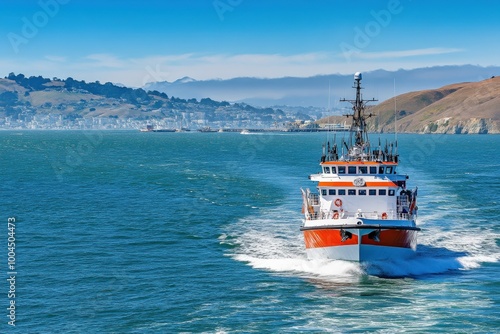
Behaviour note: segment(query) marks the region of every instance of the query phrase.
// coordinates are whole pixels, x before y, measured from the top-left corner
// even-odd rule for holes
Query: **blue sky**
[[[137,87],[151,81],[173,81],[186,75],[196,79],[229,78],[243,76],[265,77],[304,76],[383,69],[392,70],[444,65],[470,64],[485,66],[499,66],[500,2],[493,0],[487,1],[387,0],[383,1],[271,0],[141,0],[101,1],[91,0],[2,0],[0,7],[0,75],[4,76],[11,72],[62,78],[71,77],[88,81],[115,82]]]

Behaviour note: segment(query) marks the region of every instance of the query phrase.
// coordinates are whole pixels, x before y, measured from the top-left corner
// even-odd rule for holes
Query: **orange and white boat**
[[[340,100],[352,103],[353,115],[346,115],[353,118],[348,140],[343,140],[338,148],[335,138],[331,146],[329,140],[324,146],[320,164],[321,173],[310,175],[310,181],[317,182],[318,193],[302,189],[304,221],[302,226],[307,256],[311,259],[334,259],[356,261],[360,262],[404,258],[411,256],[416,251],[417,241],[417,234],[420,229],[416,224],[417,210],[416,202],[417,190],[407,190],[406,185],[408,176],[397,173],[398,161],[397,142],[388,144],[382,149],[379,138],[379,147],[372,147],[366,130],[366,119],[371,116],[364,113],[367,103],[375,100],[361,100],[361,84],[362,76],[359,72],[354,75],[356,94],[356,100]]]

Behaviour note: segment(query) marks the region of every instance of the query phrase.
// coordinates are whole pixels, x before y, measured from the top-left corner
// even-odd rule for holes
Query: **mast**
[[[354,76],[354,87],[356,90],[356,98],[353,100],[341,99],[340,102],[348,102],[352,104],[352,113],[344,116],[353,118],[349,131],[349,140],[342,139],[341,144],[338,146],[335,139],[332,147],[328,138],[327,142],[325,142],[321,162],[330,161],[366,161],[389,162],[398,163],[398,150],[397,133],[395,143],[386,144],[383,150],[379,139],[378,149],[375,145],[373,152],[369,141],[366,120],[374,115],[365,113],[367,103],[379,101],[373,98],[369,100],[362,100],[361,88],[362,73],[356,72]],[[395,109],[395,117],[397,116],[396,107]]]
[[[374,98],[370,100],[363,100],[361,93],[361,85],[362,75],[360,72],[356,72],[354,76],[354,86],[352,87],[356,89],[356,100],[351,100],[341,99],[340,102],[350,102],[352,105],[353,114],[345,116],[354,118],[350,129],[350,142],[349,155],[351,159],[370,159],[370,148],[366,126],[366,119],[373,116],[372,114],[366,115],[364,112],[367,103],[377,101]],[[354,135],[354,141],[352,140]]]
[[[397,150],[398,146],[397,135],[397,105],[396,86],[396,80],[394,77],[394,119],[395,137],[395,142],[396,146],[395,155],[396,157],[398,155]]]

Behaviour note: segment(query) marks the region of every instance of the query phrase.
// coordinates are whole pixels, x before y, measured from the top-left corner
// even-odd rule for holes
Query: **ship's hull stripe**
[[[321,165],[397,165],[397,163],[395,162],[390,162],[386,161],[382,162],[370,161],[326,161],[321,163]]]
[[[328,230],[325,229],[321,230],[310,230],[304,231],[304,237],[306,248],[312,248],[327,247],[339,245],[358,245],[358,237],[356,234],[352,233],[351,237],[342,242],[342,236],[340,230]]]
[[[376,237],[367,233],[361,236],[360,243],[358,234],[359,230],[353,229],[340,230],[338,229],[320,229],[316,230],[303,230],[306,249],[312,248],[333,247],[340,247],[350,245],[355,245],[359,244],[364,245],[409,248],[416,249],[417,230],[373,230],[373,232],[377,234]],[[344,235],[344,241],[341,240]],[[346,232],[348,233],[346,238]]]
[[[324,187],[353,187],[355,186],[353,182],[339,181],[333,181],[335,182],[327,181],[320,181],[317,186]],[[393,182],[389,181],[367,181],[365,185],[367,187],[399,187]]]
[[[320,230],[324,229],[329,230],[355,229],[361,229],[359,230],[370,229],[396,230],[407,230],[420,231],[421,228],[414,226],[406,226],[392,225],[370,224],[345,224],[341,225],[327,225],[321,226],[301,227],[300,229],[301,231],[312,230]]]

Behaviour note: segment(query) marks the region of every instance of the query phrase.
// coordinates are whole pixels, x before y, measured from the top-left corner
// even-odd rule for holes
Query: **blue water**
[[[0,332],[39,333],[237,333],[364,332],[387,333],[496,333],[500,327],[500,249],[499,158],[500,136],[397,135],[401,156],[400,171],[409,175],[410,187],[419,186],[419,245],[415,258],[405,262],[375,263],[367,266],[341,261],[310,261],[306,259],[300,232],[301,204],[300,187],[315,187],[306,177],[317,171],[324,134],[277,134],[245,135],[226,133],[188,133],[90,132],[36,132],[2,131],[0,135],[0,207],[4,244],[8,241],[7,218],[16,217],[16,327],[8,326],[9,285],[5,280],[0,298],[3,312]],[[7,246],[0,253],[1,272],[7,278]]]

